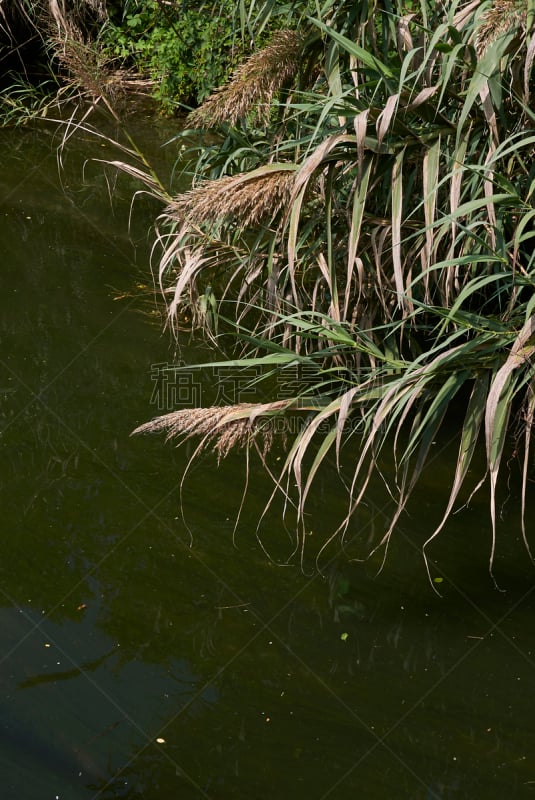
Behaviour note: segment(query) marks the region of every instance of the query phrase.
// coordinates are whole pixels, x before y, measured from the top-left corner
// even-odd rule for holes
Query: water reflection
[[[122,652],[121,642],[95,633],[94,621],[83,616],[76,622],[54,623],[31,607],[0,610],[0,621],[6,652],[3,659],[0,737],[2,741],[2,774],[7,776],[11,794],[29,799],[46,796],[44,788],[63,798],[62,792],[88,790],[125,784],[120,775],[129,772],[139,752],[157,747],[172,719],[181,714],[194,715],[217,700],[217,694],[213,687],[198,689],[199,676],[195,676],[184,659],[168,658],[165,663],[156,664],[150,654],[134,659]]]

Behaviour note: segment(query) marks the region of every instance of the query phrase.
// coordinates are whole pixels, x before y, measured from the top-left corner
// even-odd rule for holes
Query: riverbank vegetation
[[[170,438],[201,435],[201,444],[225,454],[233,443],[266,452],[257,440],[271,437],[273,415],[305,415],[306,423],[294,437],[274,485],[298,529],[295,549],[302,552],[306,539],[306,506],[318,473],[330,457],[339,466],[343,448],[351,443],[353,464],[346,508],[333,535],[344,537],[387,448],[394,450],[396,474],[384,487],[395,500],[393,515],[374,545],[385,552],[416,483],[431,460],[432,445],[459,398],[466,410],[457,427],[458,458],[442,520],[428,535],[424,555],[457,504],[486,483],[490,489],[491,571],[495,553],[497,488],[505,450],[512,442],[521,475],[521,529],[531,558],[523,517],[531,471],[531,434],[535,405],[533,357],[535,352],[534,177],[534,117],[530,105],[535,44],[531,6],[517,0],[486,2],[395,4],[327,3],[277,33],[190,115],[183,136],[195,165],[193,189],[175,198],[159,220],[161,255],[158,273],[172,328],[184,310],[215,333],[232,328],[244,349],[224,362],[238,370],[255,364],[276,386],[294,385],[294,393],[259,404],[239,402],[229,407],[173,411],[142,426],[139,431],[165,431]],[[473,477],[471,461],[479,446],[486,450],[486,472]],[[307,380],[295,381],[295,369]]]

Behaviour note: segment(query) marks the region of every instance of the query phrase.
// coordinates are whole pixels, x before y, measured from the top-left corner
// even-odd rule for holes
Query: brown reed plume
[[[43,14],[42,25],[55,56],[61,65],[70,86],[93,100],[103,99],[111,112],[113,105],[136,77],[131,70],[117,69],[117,59],[109,54],[104,45],[99,41],[98,34],[99,25],[107,19],[106,0],[77,0],[67,9],[64,2],[50,0],[48,10]],[[93,19],[93,23],[88,25],[87,18],[88,9]]]
[[[281,30],[274,33],[269,44],[253,55],[237,69],[229,83],[215,91],[200,107],[189,114],[188,123],[196,127],[211,127],[225,122],[233,125],[252,114],[256,122],[266,123],[269,118],[272,100],[282,87],[298,73],[301,61],[301,53],[304,40],[302,34],[292,30]]]
[[[198,448],[199,452],[210,448],[217,453],[218,460],[227,456],[232,449],[242,449],[250,446],[254,439],[261,438],[263,454],[268,452],[273,442],[274,430],[269,418],[288,409],[292,401],[284,400],[264,404],[242,403],[222,407],[192,408],[183,409],[160,416],[136,428],[131,435],[145,433],[166,432],[166,441],[177,438],[187,439],[197,435],[202,437]]]
[[[526,32],[527,13],[528,3],[524,0],[495,0],[482,14],[481,23],[477,28],[476,48],[479,56],[483,55],[490,46],[501,36],[517,28],[520,36],[524,36]]]
[[[86,40],[80,29],[69,23],[68,34],[54,36],[52,40],[58,59],[68,74],[71,82],[85,92],[89,93],[93,99],[104,96],[114,99],[120,86],[120,82],[117,75],[114,71],[110,59],[106,57],[94,41]]]
[[[171,218],[183,223],[198,225],[202,223],[231,219],[246,227],[270,221],[282,210],[286,208],[292,193],[296,168],[294,164],[282,165],[266,165],[252,172],[231,176],[225,176],[216,180],[203,182],[197,188],[179,195],[165,211]]]

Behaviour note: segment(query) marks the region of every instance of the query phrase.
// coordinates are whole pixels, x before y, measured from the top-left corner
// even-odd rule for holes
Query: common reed
[[[123,79],[127,74],[115,70],[115,61],[110,59],[95,41],[86,39],[80,29],[73,23],[68,20],[66,29],[52,37],[51,41],[55,49],[57,58],[67,73],[71,82],[84,92],[88,93],[93,100],[104,96],[114,102],[121,91]]]
[[[340,473],[349,495],[336,532],[343,538],[374,476],[382,477],[380,458],[388,450],[395,477],[385,486],[394,508],[377,545],[385,550],[441,435],[458,437],[458,456],[442,521],[429,535],[428,549],[461,497],[490,482],[491,573],[497,540],[496,485],[503,468],[514,407],[523,409],[524,465],[531,464],[535,374],[533,287],[535,283],[532,114],[528,102],[535,48],[527,2],[504,0],[485,6],[478,2],[428,3],[402,20],[385,13],[379,26],[374,5],[356,15],[353,1],[343,0],[334,13],[321,11],[305,24],[318,30],[318,39],[287,31],[277,38],[240,68],[232,81],[189,117],[190,123],[209,128],[222,123],[216,145],[200,141],[194,187],[171,202],[164,217],[159,277],[164,293],[174,298],[167,308],[171,319],[183,305],[209,294],[212,317],[226,318],[249,348],[241,360],[229,354],[229,366],[268,365],[279,372],[293,359],[304,358],[313,370],[311,422],[296,434],[286,459],[279,468],[276,486],[295,491],[296,526],[303,526],[315,478],[331,456],[340,469],[342,445],[352,436],[350,477]],[[143,425],[137,432],[162,430],[172,437],[201,436],[200,450],[210,445],[220,457],[251,442],[267,405],[183,410]],[[323,73],[312,88],[301,89],[299,64],[314,61]],[[486,453],[481,480],[473,474],[475,455],[484,437]],[[399,24],[417,45],[397,51]],[[526,506],[529,470],[524,466],[521,488],[522,513]],[[467,414],[448,430],[462,396]],[[295,76],[288,95],[277,104],[276,92]]]
[[[135,429],[131,434],[166,432],[166,441],[178,438],[202,437],[198,450],[212,449],[219,459],[226,457],[231,450],[249,447],[254,439],[260,438],[262,442],[262,450],[265,454],[273,443],[274,429],[270,422],[270,418],[285,411],[289,406],[288,400],[262,404],[244,403],[220,407],[216,406],[204,408],[187,408],[159,416]]]
[[[195,127],[210,127],[225,123],[235,125],[250,115],[256,122],[267,123],[273,107],[272,102],[275,96],[285,84],[295,77],[301,65],[301,56],[304,38],[297,30],[281,30],[274,33],[269,44],[254,54],[236,70],[232,78],[228,84],[216,90],[200,107],[189,114],[188,124]]]
[[[175,198],[166,211],[171,219],[195,225],[227,219],[233,220],[243,228],[263,223],[268,223],[287,205],[294,186],[295,165],[287,165],[267,166],[251,172],[232,176],[225,176],[213,181],[204,181],[197,187]]]
[[[528,3],[524,0],[495,0],[483,13],[476,34],[476,45],[478,54],[482,56],[489,47],[500,37],[512,30],[517,30],[520,35],[525,36],[528,13]]]

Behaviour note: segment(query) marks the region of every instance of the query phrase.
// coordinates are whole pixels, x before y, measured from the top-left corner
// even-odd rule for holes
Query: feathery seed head
[[[232,449],[248,447],[259,434],[263,442],[264,453],[268,451],[273,441],[273,427],[269,425],[269,417],[288,407],[288,400],[262,404],[244,403],[221,407],[216,406],[204,408],[187,408],[157,417],[135,429],[131,434],[161,432],[166,432],[166,441],[180,437],[189,438],[195,434],[203,437],[199,447],[202,451],[211,446],[217,454],[218,460],[227,456]]]
[[[263,221],[270,221],[286,206],[291,195],[294,183],[295,169],[277,169],[261,168],[251,173],[245,173],[234,176],[225,176],[213,181],[206,181],[196,188],[177,197],[166,211],[171,218],[183,222],[196,225],[208,222],[234,220],[242,227],[253,226]]]
[[[231,80],[227,85],[216,90],[200,107],[189,114],[188,121],[192,126],[211,127],[224,122],[234,125],[240,120],[253,113],[255,121],[267,123],[273,98],[286,82],[292,79],[298,72],[301,61],[301,53],[304,37],[294,30],[282,30],[275,33],[268,45],[253,55],[236,70]]]
[[[516,28],[520,31],[525,32],[527,16],[527,0],[494,0],[493,4],[483,13],[477,32],[476,49],[478,56],[482,56],[490,45],[491,45],[501,36]]]

